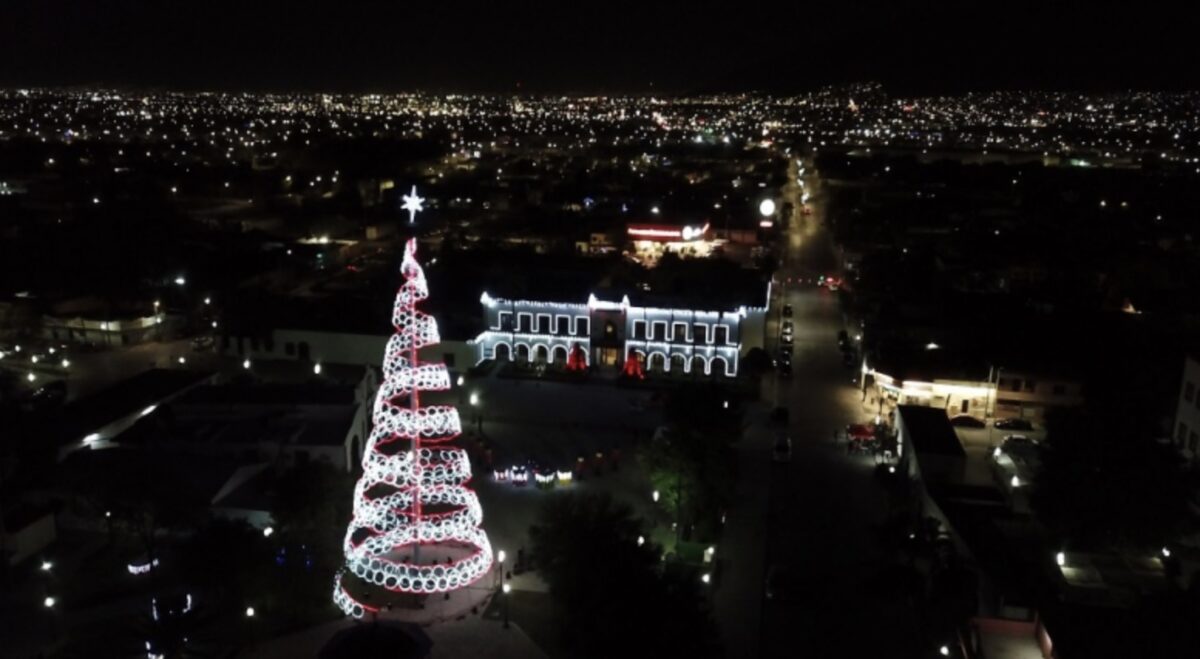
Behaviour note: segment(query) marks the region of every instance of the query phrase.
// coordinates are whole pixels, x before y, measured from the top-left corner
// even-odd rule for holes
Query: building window
[[[294,356],[295,352],[295,344],[292,342],[286,342],[284,347],[285,353],[288,357]]]
[[[997,387],[1002,389],[1008,386],[1008,379],[1002,377],[997,379]]]
[[[687,323],[681,322],[675,322],[672,326],[672,341],[677,342],[687,342]]]
[[[534,331],[541,333],[552,333],[551,320],[551,314],[538,314],[536,319],[537,323]]]
[[[576,317],[576,334],[582,336],[590,336],[590,319],[585,316]]]
[[[1184,399],[1189,402],[1191,402],[1194,400],[1195,392],[1195,384],[1189,381],[1185,384],[1184,391]]]
[[[513,331],[513,314],[509,311],[500,311],[498,314],[498,323],[500,331]]]
[[[250,342],[250,349],[255,352],[259,351],[260,347],[260,340],[256,337],[251,337]]]
[[[697,344],[705,344],[709,342],[708,339],[707,325],[700,323],[695,323],[693,326],[693,342]]]
[[[532,314],[523,312],[517,314],[517,320],[518,322],[517,331],[524,333],[531,333],[533,320]]]
[[[556,315],[556,328],[555,333],[559,335],[568,335],[570,332],[570,317],[563,315]]]
[[[1016,392],[1021,392],[1021,379],[1017,378],[1011,379],[1011,391]]]
[[[1024,388],[1025,392],[1034,392],[1036,387],[1036,381],[1032,380],[1026,380],[1024,383]]]
[[[724,345],[728,344],[728,336],[729,328],[724,325],[718,325],[714,330],[714,342],[718,345]]]
[[[666,321],[655,321],[651,323],[652,339],[658,341],[667,341],[667,325]]]
[[[634,339],[642,340],[646,339],[646,321],[642,320],[634,320],[632,330]]]

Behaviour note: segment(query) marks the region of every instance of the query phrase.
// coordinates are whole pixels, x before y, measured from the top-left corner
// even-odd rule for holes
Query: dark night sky
[[[437,90],[538,90],[573,91],[806,90],[824,83],[874,79],[901,91],[951,91],[1000,87],[1033,87],[1067,89],[1200,88],[1197,9],[1160,10],[1145,2],[1064,1],[858,2],[625,2],[496,0],[487,3],[452,0],[378,2],[146,0],[3,0],[0,4],[0,85],[104,84],[219,89],[397,91],[418,88]]]

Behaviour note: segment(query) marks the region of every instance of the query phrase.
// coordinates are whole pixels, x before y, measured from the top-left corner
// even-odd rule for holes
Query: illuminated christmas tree
[[[401,269],[406,280],[398,292],[393,313],[395,332],[387,344],[383,367],[383,379],[373,407],[373,426],[363,456],[363,473],[354,490],[353,517],[344,541],[345,566],[336,579],[333,600],[346,614],[356,617],[379,608],[354,597],[353,593],[375,587],[397,592],[424,594],[446,592],[465,587],[487,573],[492,563],[492,551],[486,534],[480,527],[482,511],[475,492],[465,486],[472,474],[467,451],[449,445],[461,432],[460,416],[452,405],[420,405],[419,392],[449,390],[451,381],[445,364],[420,364],[418,350],[440,342],[436,321],[415,307],[429,295],[424,272],[415,258],[416,241],[408,240]]]

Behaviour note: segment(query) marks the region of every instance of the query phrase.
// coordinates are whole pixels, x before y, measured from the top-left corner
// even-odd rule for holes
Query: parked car
[[[793,307],[789,304],[785,304],[782,310],[782,316],[789,318],[793,316]]]
[[[949,421],[952,426],[967,428],[983,428],[986,426],[985,422],[969,414],[958,414],[950,417]]]
[[[1002,444],[1006,450],[1016,447],[1035,447],[1039,445],[1038,441],[1028,436],[1019,434],[1012,434],[1004,437]]]
[[[214,345],[214,340],[212,336],[197,336],[191,342],[191,346],[194,351],[201,351],[211,349]]]
[[[1016,430],[1031,431],[1034,429],[1032,423],[1025,419],[1013,418],[1006,418],[1004,419],[996,419],[993,424],[996,429],[1009,430]]]
[[[780,435],[776,440],[772,450],[772,460],[776,462],[789,462],[791,457],[791,438],[785,435]]]

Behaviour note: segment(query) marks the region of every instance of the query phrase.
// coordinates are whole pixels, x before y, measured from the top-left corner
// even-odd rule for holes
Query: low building
[[[159,311],[155,305],[114,305],[98,298],[89,297],[65,301],[56,305],[41,318],[41,337],[48,340],[74,343],[113,346],[124,346],[162,339],[169,336],[177,323],[173,317]]]
[[[1180,383],[1175,415],[1173,435],[1175,443],[1188,459],[1194,463],[1198,452],[1200,452],[1200,390],[1200,361],[1194,355],[1187,355],[1184,360],[1184,365]]]

